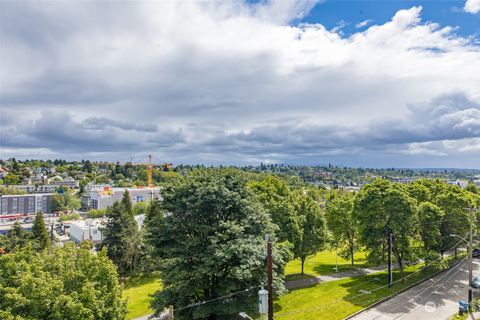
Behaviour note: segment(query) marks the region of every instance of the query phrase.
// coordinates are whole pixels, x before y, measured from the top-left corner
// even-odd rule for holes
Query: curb
[[[447,268],[439,271],[433,274],[429,277],[416,282],[409,286],[403,289],[372,304],[342,319],[345,320],[351,319],[354,317],[380,304],[391,299],[400,294],[426,281],[440,274],[453,268],[459,264],[462,260],[459,260]]]

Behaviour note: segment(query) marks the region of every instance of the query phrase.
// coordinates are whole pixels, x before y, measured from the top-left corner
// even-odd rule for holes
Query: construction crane
[[[152,155],[149,155],[149,160],[147,172],[147,186],[150,187],[154,187],[152,176],[153,167],[152,164]]]

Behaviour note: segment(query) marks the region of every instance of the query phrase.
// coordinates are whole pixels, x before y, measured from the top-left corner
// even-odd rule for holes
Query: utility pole
[[[468,302],[470,306],[473,299],[472,283],[473,277],[473,227],[474,213],[474,209],[470,207],[470,225],[469,240],[469,244],[468,248],[469,252],[469,283],[468,298]]]
[[[392,260],[392,233],[390,229],[388,231],[388,287],[391,288],[392,288],[393,284],[393,279]]]
[[[175,319],[174,318],[174,309],[173,305],[169,305],[168,315],[168,319],[171,320]]]
[[[273,285],[272,287],[273,279],[272,257],[272,242],[268,240],[267,245],[267,279],[268,301],[268,320],[273,320]]]

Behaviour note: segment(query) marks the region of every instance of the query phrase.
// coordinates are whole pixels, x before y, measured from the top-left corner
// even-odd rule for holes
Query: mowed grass
[[[293,280],[303,278],[310,276],[319,276],[335,272],[336,260],[336,255],[335,251],[326,250],[317,253],[316,255],[306,259],[304,269],[305,276],[301,276],[301,261],[297,259],[289,262],[286,267],[285,274],[287,276],[287,280]],[[358,252],[354,255],[355,263],[354,268],[373,266],[367,262],[366,255],[364,252]],[[338,266],[339,272],[348,270],[352,268],[350,260],[345,260],[338,256]]]
[[[378,273],[318,284],[318,285],[311,287],[293,290],[289,293],[276,299],[274,305],[275,318],[286,320],[319,320],[324,319],[333,320],[342,319],[420,280],[438,271],[438,267],[429,267],[417,273],[423,266],[423,264],[416,265],[407,267],[405,271],[406,277],[403,282],[396,283],[392,289],[385,286],[387,279],[387,273],[382,271]],[[359,290],[366,290],[371,292],[371,294],[362,294]],[[399,274],[397,270],[394,273],[394,280],[399,278]]]
[[[152,299],[151,295],[161,288],[162,286],[161,282],[158,276],[148,275],[150,276],[144,276],[132,279],[127,282],[123,295],[126,300],[127,298],[127,320],[133,319],[142,316],[153,313],[153,310],[150,309],[150,303]]]

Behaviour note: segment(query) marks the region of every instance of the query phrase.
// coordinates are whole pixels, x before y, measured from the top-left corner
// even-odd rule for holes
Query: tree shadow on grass
[[[346,272],[352,270],[361,270],[364,268],[369,268],[378,265],[372,262],[369,262],[365,259],[358,259],[353,266],[349,264],[342,263],[338,265],[338,272]],[[331,275],[336,273],[336,264],[332,264],[328,263],[330,264],[319,264],[314,267],[313,266],[313,270],[316,274],[323,275]]]

